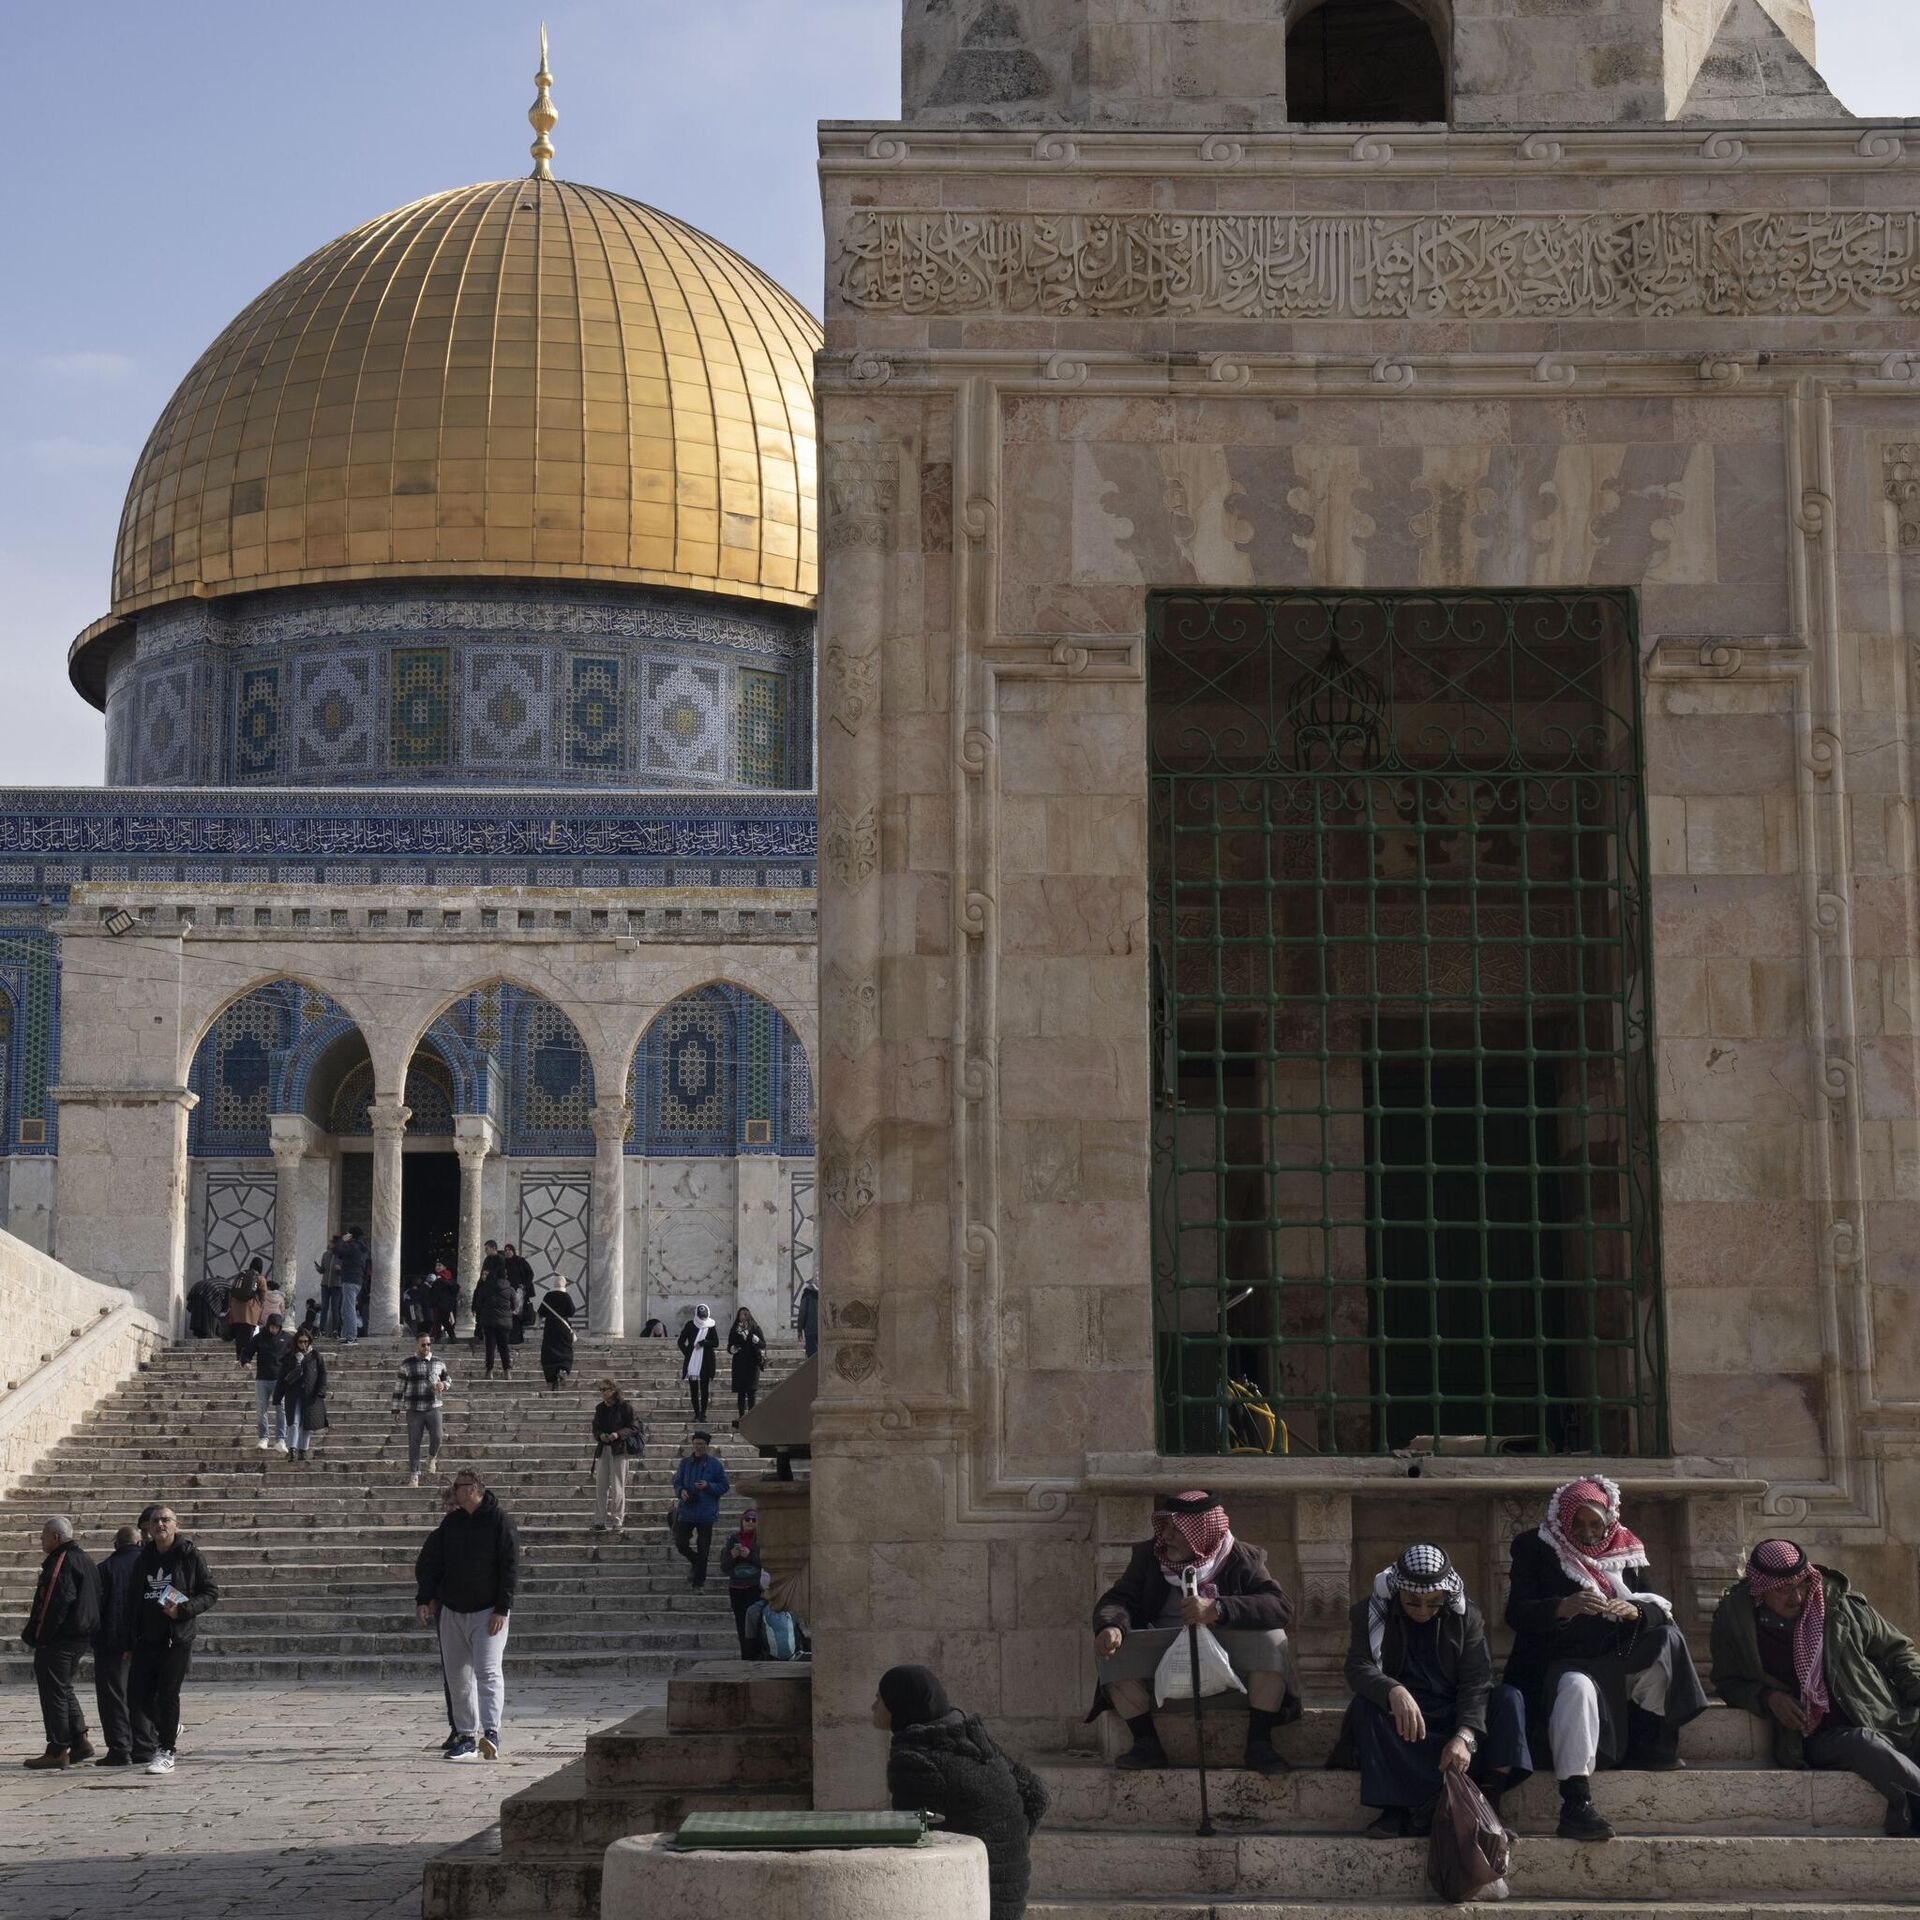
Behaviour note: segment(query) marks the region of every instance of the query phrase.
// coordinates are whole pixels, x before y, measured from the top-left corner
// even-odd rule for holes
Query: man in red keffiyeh
[[[1506,1618],[1515,1635],[1504,1678],[1527,1697],[1534,1754],[1550,1756],[1562,1795],[1558,1837],[1588,1841],[1609,1841],[1615,1830],[1592,1804],[1591,1776],[1600,1767],[1660,1771],[1679,1767],[1679,1731],[1707,1705],[1684,1635],[1674,1622],[1672,1603],[1651,1589],[1643,1543],[1622,1523],[1620,1489],[1597,1472],[1567,1483],[1554,1492],[1541,1525],[1515,1538]]]
[[[1781,1765],[1847,1770],[1871,1783],[1887,1802],[1885,1832],[1897,1837],[1920,1829],[1920,1650],[1851,1589],[1844,1574],[1814,1564],[1797,1543],[1771,1538],[1752,1548],[1745,1577],[1727,1592],[1716,1611],[1712,1635],[1712,1679],[1729,1704],[1774,1721],[1775,1757]]]
[[[1164,1767],[1168,1761],[1154,1726],[1155,1682],[1162,1662],[1177,1644],[1184,1660],[1187,1627],[1203,1627],[1217,1640],[1249,1697],[1249,1726],[1244,1766],[1267,1774],[1285,1771],[1288,1764],[1272,1747],[1273,1732],[1300,1712],[1294,1653],[1285,1630],[1291,1619],[1291,1602],[1268,1571],[1264,1551],[1235,1539],[1223,1506],[1204,1489],[1163,1496],[1154,1506],[1151,1538],[1132,1547],[1127,1569],[1098,1602],[1093,1618],[1099,1680],[1089,1720],[1110,1709],[1126,1723],[1133,1744],[1115,1763],[1129,1769]],[[1198,1589],[1190,1598],[1182,1590],[1189,1574]]]

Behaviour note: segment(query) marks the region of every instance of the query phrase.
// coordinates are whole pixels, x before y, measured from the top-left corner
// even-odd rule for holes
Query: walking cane
[[[1199,1781],[1200,1822],[1197,1830],[1198,1838],[1214,1838],[1215,1830],[1210,1817],[1207,1783],[1204,1724],[1200,1686],[1200,1666],[1197,1625],[1188,1624],[1188,1638],[1193,1708]],[[1199,1598],[1198,1572],[1189,1564],[1182,1570],[1181,1587],[1184,1598]]]

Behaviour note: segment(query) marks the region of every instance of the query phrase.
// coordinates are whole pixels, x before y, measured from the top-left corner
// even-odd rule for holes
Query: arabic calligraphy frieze
[[[303,858],[385,857],[672,858],[814,857],[818,831],[810,818],[554,816],[455,817],[300,816],[9,809],[0,793],[0,852],[33,855],[102,855]]]
[[[1140,212],[1105,215],[859,212],[847,221],[837,277],[839,299],[849,309],[907,314],[1018,313],[1095,317],[1210,315],[1251,320],[1309,318],[1637,318],[1886,314],[1920,312],[1920,210],[1714,213],[1329,215]]]

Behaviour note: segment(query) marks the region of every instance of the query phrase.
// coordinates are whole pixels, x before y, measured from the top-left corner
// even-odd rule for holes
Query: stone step
[[[689,1812],[708,1810],[805,1810],[811,1806],[811,1791],[804,1780],[796,1786],[753,1789],[685,1785],[665,1790],[643,1787],[590,1787],[584,1757],[501,1802],[502,1851],[515,1857],[599,1851],[626,1834],[674,1830]],[[689,1754],[685,1769],[690,1778],[702,1771],[702,1756]]]
[[[646,1709],[617,1726],[589,1735],[586,1745],[586,1782],[591,1788],[648,1788],[659,1791],[684,1787],[691,1776],[707,1787],[786,1788],[811,1777],[811,1736],[809,1731],[789,1728],[713,1730],[702,1733],[693,1747],[684,1733],[672,1729],[667,1708]]]
[[[1187,1902],[1208,1896],[1214,1905],[1260,1900],[1282,1890],[1290,1901],[1343,1901],[1416,1898],[1423,1894],[1426,1844],[1421,1840],[1381,1841],[1350,1835],[1245,1833],[1198,1839],[1190,1828],[1134,1826],[1120,1832],[1093,1832],[1044,1824],[1032,1847],[1036,1898],[1111,1899],[1120,1897]],[[1913,1840],[1821,1835],[1759,1836],[1625,1835],[1605,1845],[1524,1836],[1507,1878],[1516,1897],[1640,1902],[1747,1899],[1782,1903],[1795,1894],[1830,1901],[1861,1898],[1895,1904],[1915,1902],[1920,1853]]]
[[[287,1653],[303,1659],[392,1654],[401,1642],[415,1643],[437,1660],[437,1641],[411,1614],[382,1627],[338,1628],[337,1624],[305,1624],[304,1616],[273,1623],[270,1631],[257,1630],[244,1621],[221,1623],[217,1610],[204,1616],[195,1638],[195,1655]],[[593,1628],[561,1616],[523,1622],[516,1608],[509,1644],[524,1653],[556,1655],[573,1647],[584,1654],[613,1652],[737,1655],[738,1642],[728,1618],[678,1626],[643,1626],[615,1620]]]
[[[504,1855],[501,1825],[496,1824],[432,1858],[425,1871],[420,1911],[423,1920],[536,1920],[598,1920],[602,1856],[595,1852],[582,1858]]]
[[[1850,1774],[1776,1770],[1723,1762],[1665,1774],[1626,1771],[1604,1772],[1592,1783],[1595,1803],[1620,1831],[1644,1834],[1755,1834],[1836,1833],[1880,1834],[1884,1805],[1879,1795]],[[1152,1773],[1119,1772],[1087,1756],[1028,1757],[1053,1795],[1047,1823],[1053,1827],[1123,1830],[1139,1826],[1192,1831],[1199,1819],[1198,1771],[1178,1768]],[[1358,1773],[1304,1767],[1280,1777],[1265,1777],[1237,1768],[1208,1774],[1210,1813],[1219,1828],[1322,1833],[1357,1832],[1374,1819],[1374,1810],[1360,1805]],[[1559,1796],[1552,1777],[1538,1773],[1521,1789],[1502,1798],[1504,1824],[1521,1835],[1550,1834],[1559,1815]]]
[[[399,1654],[316,1656],[284,1652],[195,1655],[192,1681],[266,1682],[288,1685],[307,1682],[417,1687],[439,1683],[439,1661],[429,1648],[417,1656]],[[698,1651],[683,1653],[591,1653],[570,1645],[559,1652],[535,1653],[510,1645],[506,1660],[507,1670],[524,1678],[549,1677],[589,1682],[604,1679],[667,1679],[695,1669],[720,1656]],[[33,1687],[32,1663],[23,1656],[0,1654],[0,1686]]]
[[[667,1705],[668,1728],[677,1733],[704,1734],[708,1732],[754,1728],[782,1728],[810,1733],[812,1677],[809,1665],[731,1660],[719,1663],[669,1685]]]

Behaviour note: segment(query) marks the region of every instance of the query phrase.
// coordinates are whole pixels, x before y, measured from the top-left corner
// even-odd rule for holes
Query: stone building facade
[[[1819,80],[1802,0],[1610,0],[1603,5],[908,0],[902,123],[822,128],[828,267],[821,401],[822,1239],[827,1313],[814,1451],[817,1782],[831,1801],[860,1804],[875,1788],[866,1702],[889,1660],[919,1658],[1031,1748],[1073,1741],[1092,1686],[1088,1609],[1163,1486],[1215,1486],[1300,1600],[1310,1661],[1330,1659],[1347,1600],[1406,1537],[1442,1538],[1493,1612],[1509,1539],[1577,1465],[1603,1464],[1696,1627],[1760,1521],[1834,1552],[1909,1626],[1920,1623],[1920,1361],[1911,1250],[1920,1240],[1913,1006],[1920,945],[1911,751],[1920,425],[1920,126],[1850,121]]]
[[[434,194],[336,239],[276,281],[211,343],[157,422],[128,488],[108,614],[74,642],[70,675],[107,724],[105,789],[0,792],[0,1224],[92,1277],[126,1286],[176,1330],[185,1289],[265,1257],[297,1303],[332,1231],[371,1231],[376,1328],[396,1325],[401,1284],[446,1257],[470,1288],[485,1238],[519,1243],[541,1280],[567,1278],[603,1333],[706,1301],[782,1328],[811,1265],[814,1174],[813,319],[718,241],[623,197],[540,176]]]

